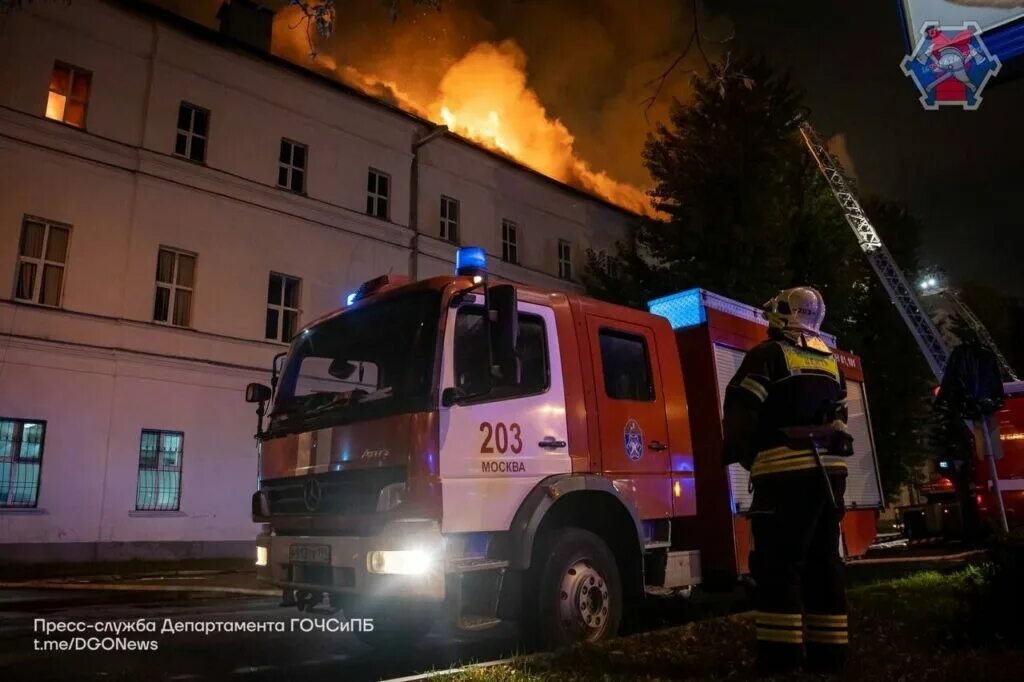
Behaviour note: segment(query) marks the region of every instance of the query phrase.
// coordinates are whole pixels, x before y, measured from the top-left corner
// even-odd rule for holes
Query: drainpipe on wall
[[[438,125],[422,136],[414,139],[411,149],[412,154],[410,184],[409,226],[413,233],[409,272],[411,281],[416,281],[418,277],[418,268],[419,240],[420,232],[418,224],[419,186],[419,149],[433,140],[443,136],[449,132],[447,125]]]

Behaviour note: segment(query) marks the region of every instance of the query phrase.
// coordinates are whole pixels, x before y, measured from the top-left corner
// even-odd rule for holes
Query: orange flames
[[[645,215],[656,215],[646,192],[637,186],[617,181],[604,172],[595,170],[575,153],[573,135],[561,121],[549,115],[537,94],[527,83],[526,55],[512,40],[499,43],[480,42],[447,69],[434,92],[424,95],[422,84],[389,81],[363,73],[350,66],[339,66],[330,56],[318,55],[312,67],[332,73],[346,83],[438,124],[445,124],[452,131],[491,149],[500,152],[545,175],[590,192],[626,209]],[[309,51],[304,30],[287,29],[279,23],[275,35],[274,52],[301,64],[300,54],[309,65]]]

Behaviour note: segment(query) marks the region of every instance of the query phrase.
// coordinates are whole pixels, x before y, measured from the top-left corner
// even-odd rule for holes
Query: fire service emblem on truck
[[[925,109],[936,110],[943,106],[959,106],[966,110],[973,110],[979,107],[982,99],[981,94],[990,77],[999,73],[1001,66],[999,58],[991,54],[981,38],[979,26],[976,22],[966,22],[960,26],[940,26],[935,22],[928,22],[922,27],[920,37],[913,53],[904,58],[901,65],[904,74],[912,78],[921,94],[920,100]]]
[[[627,422],[624,429],[624,441],[625,451],[628,458],[633,461],[637,461],[641,459],[644,453],[643,434],[641,428],[636,420],[631,418]]]

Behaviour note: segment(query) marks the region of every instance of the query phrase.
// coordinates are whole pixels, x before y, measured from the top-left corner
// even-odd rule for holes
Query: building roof
[[[166,9],[152,5],[147,2],[133,2],[129,0],[106,0],[128,11],[146,16],[171,26],[198,39],[241,52],[315,82],[432,129],[438,127],[435,123],[373,95],[283,58],[261,50],[211,28],[204,26]],[[472,148],[521,171],[528,173],[578,197],[597,203],[634,218],[642,218],[643,216],[588,191],[551,177],[520,162],[508,155],[448,130],[446,137]]]

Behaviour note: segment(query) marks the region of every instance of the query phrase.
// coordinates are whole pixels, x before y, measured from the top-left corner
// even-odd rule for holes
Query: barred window
[[[519,264],[518,243],[518,225],[514,222],[507,220],[502,220],[502,260],[509,263],[515,264]]]
[[[387,220],[389,216],[390,176],[371,167],[368,172],[368,178],[366,211],[368,215]]]
[[[143,429],[141,436],[136,504],[136,511],[178,511],[180,504],[182,452],[184,434],[180,432]]]
[[[195,274],[196,255],[164,247],[159,250],[156,277],[156,290],[153,317],[154,321],[185,327],[190,326]]]
[[[455,199],[442,195],[440,207],[440,238],[453,243],[457,243],[459,239],[459,202]]]
[[[307,162],[307,146],[303,144],[282,138],[281,142],[279,158],[278,186],[300,194],[305,192],[305,177]]]
[[[87,107],[91,82],[91,72],[60,62],[56,62],[52,70],[46,109],[47,118],[81,128],[85,127]]]
[[[15,291],[16,300],[57,307],[61,305],[64,282],[64,277],[70,231],[70,226],[57,224],[44,220],[25,216],[23,223],[19,251]]]
[[[299,304],[301,279],[272,272],[269,277],[268,290],[267,312],[264,338],[288,343],[296,332],[300,314]]]
[[[201,163],[205,163],[209,122],[209,110],[183,101],[179,107],[175,148],[176,155]]]
[[[38,498],[42,457],[46,423],[38,420],[29,420],[0,418],[0,507],[36,507]]]

